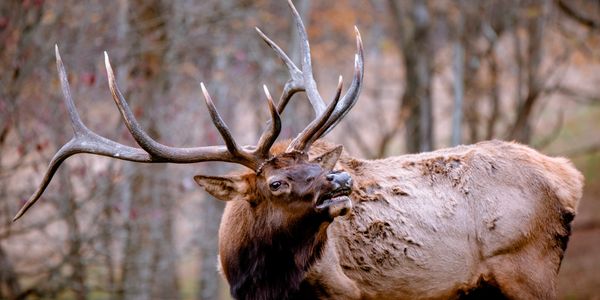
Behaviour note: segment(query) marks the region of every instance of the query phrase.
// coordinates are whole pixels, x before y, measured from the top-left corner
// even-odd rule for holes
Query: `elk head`
[[[286,218],[293,222],[296,216],[320,215],[323,220],[331,220],[337,216],[346,214],[352,206],[349,196],[352,185],[352,178],[345,172],[332,171],[342,151],[343,147],[339,146],[309,161],[307,153],[296,151],[283,153],[272,158],[262,164],[257,173],[252,173],[222,177],[197,175],[193,179],[208,192],[217,198],[224,201],[237,200],[248,201],[252,207],[265,206],[281,210]]]
[[[89,153],[124,160],[147,163],[170,163],[185,164],[208,161],[220,161],[240,164],[254,171],[244,176],[217,177],[197,176],[196,181],[206,188],[208,192],[223,200],[243,199],[257,204],[269,199],[271,203],[291,203],[290,207],[311,205],[315,212],[326,212],[331,217],[344,213],[348,207],[347,195],[352,182],[347,174],[332,173],[332,168],[341,152],[341,148],[337,148],[315,160],[309,160],[306,154],[312,143],[329,132],[357,102],[364,71],[362,42],[357,28],[355,28],[357,49],[353,80],[347,92],[341,98],[342,80],[340,75],[336,96],[327,106],[319,94],[313,77],[309,45],[305,28],[292,2],[288,0],[300,36],[302,57],[301,68],[297,67],[279,46],[257,28],[258,33],[284,63],[290,74],[276,107],[265,85],[264,88],[271,116],[270,125],[262,134],[256,146],[241,146],[236,143],[227,126],[218,113],[208,92],[202,82],[201,87],[212,121],[224,140],[225,145],[187,148],[178,148],[164,145],[151,138],[138,123],[118,87],[106,51],[105,60],[110,91],[125,124],[140,148],[127,146],[98,135],[86,127],[81,120],[73,102],[65,69],[56,45],[55,50],[58,71],[65,102],[74,132],[73,138],[59,149],[52,159],[40,184],[35,192],[14,217],[13,221],[19,219],[41,196],[62,162],[70,156],[79,153]],[[275,155],[269,151],[279,135],[281,127],[280,114],[294,94],[304,90],[317,116],[289,145],[285,152]]]

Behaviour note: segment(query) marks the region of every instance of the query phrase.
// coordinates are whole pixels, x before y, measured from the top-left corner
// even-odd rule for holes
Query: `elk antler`
[[[292,2],[288,0],[288,4],[292,11],[301,42],[301,64],[302,70],[300,70],[280,47],[263,33],[260,29],[256,28],[257,31],[266,43],[274,50],[276,54],[285,64],[290,74],[290,78],[285,85],[278,104],[278,111],[281,113],[293,95],[299,91],[305,91],[315,113],[315,118],[289,145],[287,151],[299,150],[300,151],[306,151],[314,141],[323,136],[336,126],[355,104],[358,98],[364,73],[364,59],[362,42],[360,34],[357,27],[355,27],[357,53],[355,56],[355,70],[352,82],[346,94],[339,101],[339,95],[341,91],[341,76],[336,96],[330,105],[333,110],[329,111],[318,91],[313,75],[310,51],[307,32],[299,14]]]
[[[65,69],[57,46],[55,46],[56,60],[65,103],[74,131],[74,137],[59,149],[52,159],[41,182],[36,191],[13,218],[13,222],[21,217],[40,197],[63,161],[70,156],[79,153],[90,153],[130,161],[148,163],[174,163],[183,164],[208,161],[221,161],[241,164],[256,171],[259,165],[265,160],[269,158],[269,150],[279,134],[281,127],[280,117],[266,86],[263,87],[267,98],[271,115],[271,127],[263,133],[257,145],[241,147],[237,145],[228,128],[218,113],[203,83],[201,86],[210,115],[215,126],[223,138],[226,145],[188,148],[177,148],[164,145],[151,138],[141,127],[135,118],[117,85],[107,54],[105,52],[105,61],[110,89],[114,100],[129,130],[141,149],[124,145],[98,135],[86,127],[81,120],[73,102]]]
[[[86,127],[81,120],[73,102],[65,69],[57,46],[55,46],[56,60],[65,103],[74,131],[74,137],[59,149],[52,159],[39,186],[35,192],[14,217],[13,221],[19,219],[40,197],[47,187],[62,162],[70,156],[79,153],[90,153],[130,161],[148,163],[174,163],[183,164],[210,161],[222,161],[240,164],[256,171],[264,161],[269,159],[269,150],[279,135],[281,128],[280,115],[294,93],[305,90],[317,117],[289,144],[288,151],[306,151],[315,140],[323,136],[337,124],[356,102],[359,93],[364,71],[362,43],[358,29],[355,28],[357,43],[354,78],[349,89],[341,99],[342,79],[340,75],[336,95],[330,105],[325,105],[318,91],[313,77],[309,45],[305,28],[297,11],[290,0],[288,0],[301,38],[302,70],[298,69],[284,51],[257,28],[259,34],[283,61],[286,65],[291,77],[286,83],[277,108],[266,86],[263,86],[267,99],[271,116],[270,127],[263,132],[256,146],[240,146],[236,143],[227,126],[217,111],[209,94],[202,82],[201,87],[212,121],[224,140],[225,145],[188,148],[177,148],[164,145],[154,140],[145,132],[137,121],[118,87],[107,53],[105,51],[105,62],[111,94],[129,131],[141,148],[127,146],[98,135]]]

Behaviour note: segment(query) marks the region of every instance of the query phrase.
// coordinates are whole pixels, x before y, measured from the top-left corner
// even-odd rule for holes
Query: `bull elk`
[[[363,160],[349,156],[339,147],[320,139],[338,124],[357,101],[364,72],[362,42],[357,28],[354,76],[348,91],[342,96],[341,77],[334,98],[328,105],[322,100],[313,78],[309,45],[304,25],[292,3],[288,1],[301,39],[302,67],[297,67],[281,48],[258,29],[258,33],[284,63],[290,74],[276,107],[265,85],[271,121],[255,146],[239,146],[217,111],[205,86],[201,86],[212,121],[222,136],[225,145],[191,148],[177,148],[164,145],[152,139],[137,122],[118,87],[106,52],[105,61],[111,93],[124,121],[140,148],[126,146],[95,134],[82,123],[73,103],[65,70],[57,48],[56,52],[57,66],[65,101],[75,134],[54,156],[38,189],[13,219],[19,219],[40,197],[57,169],[66,158],[77,153],[91,153],[135,162],[184,164],[208,161],[222,161],[244,165],[250,170],[224,177],[197,175],[194,180],[213,196],[227,202],[219,233],[220,267],[229,284],[232,296],[241,299],[451,299],[475,298],[548,299],[556,298],[557,276],[582,190],[582,176],[567,159],[548,157],[517,143],[492,141],[431,152],[376,160]],[[280,114],[297,91],[305,91],[315,112],[316,118],[291,141],[276,142],[281,127]]]

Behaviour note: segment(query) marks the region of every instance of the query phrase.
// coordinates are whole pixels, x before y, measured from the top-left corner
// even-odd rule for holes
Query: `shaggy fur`
[[[258,211],[246,201],[228,201],[220,231],[220,262],[228,278],[253,277],[243,285],[230,281],[233,295],[243,299],[252,288],[261,290],[261,294],[252,299],[318,298],[323,299],[473,299],[485,295],[490,298],[531,299],[555,299],[557,275],[570,233],[570,224],[575,214],[582,191],[583,177],[567,159],[547,157],[523,145],[498,141],[490,141],[431,152],[370,161],[357,159],[343,154],[335,167],[351,174],[355,182],[352,194],[353,209],[350,214],[337,218],[330,224],[328,220],[308,216],[300,218],[286,229],[273,227],[274,220],[288,217],[274,214],[272,210]],[[311,156],[321,154],[334,146],[324,142],[317,142],[311,148]],[[282,143],[273,147],[273,154],[282,153],[286,145]],[[271,276],[284,272],[286,276]],[[243,273],[232,277],[231,272]]]

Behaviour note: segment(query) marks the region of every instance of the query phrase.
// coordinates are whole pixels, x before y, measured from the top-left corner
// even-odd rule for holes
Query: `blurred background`
[[[135,146],[111,99],[101,52],[108,51],[121,88],[144,128],[156,139],[171,146],[197,146],[223,143],[207,115],[198,84],[203,80],[240,144],[254,144],[269,116],[261,85],[268,84],[273,95],[279,95],[288,75],[283,65],[252,28],[258,26],[298,61],[298,39],[285,0],[147,0],[85,1],[3,0],[0,4],[0,283],[0,299],[228,299],[228,289],[217,273],[217,231],[223,204],[202,192],[191,179],[194,174],[222,174],[240,168],[222,163],[187,165],[143,165],[89,155],[72,156],[62,167],[37,205],[20,221],[11,225],[10,219],[35,190],[53,153],[72,136],[54,61],[54,43],[59,44],[76,104],[85,123],[98,134]],[[544,153],[570,157],[586,177],[585,191],[559,278],[561,299],[599,299],[600,286],[600,131],[600,1],[594,0],[430,0],[340,0],[336,1],[294,0],[309,29],[316,79],[325,101],[332,98],[339,73],[350,83],[355,52],[353,26],[359,26],[364,40],[366,65],[365,81],[359,103],[327,139],[344,145],[348,152],[358,157],[375,158],[429,150],[490,139],[515,140],[532,146]],[[304,95],[296,95],[283,115],[284,127],[281,138],[293,137],[312,119],[312,112]]]

